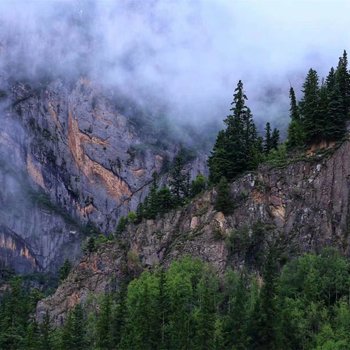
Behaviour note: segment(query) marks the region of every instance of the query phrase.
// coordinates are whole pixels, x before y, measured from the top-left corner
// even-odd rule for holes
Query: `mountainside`
[[[87,233],[96,232],[108,233],[114,230],[119,217],[134,209],[147,193],[153,171],[166,176],[168,166],[179,150],[180,145],[170,140],[158,141],[151,132],[144,133],[142,128],[135,126],[138,111],[126,111],[129,116],[125,117],[120,111],[125,108],[125,102],[92,82],[82,78],[74,84],[57,80],[43,84],[31,85],[9,81],[4,74],[0,80],[1,113],[0,148],[0,180],[2,187],[0,198],[0,238],[1,259],[19,272],[43,271],[56,270],[68,256],[71,260],[79,257],[81,243]],[[206,171],[203,159],[193,157],[187,166],[192,175]]]
[[[215,211],[213,205],[218,192],[214,189],[197,196],[187,207],[169,213],[155,220],[144,220],[138,225],[128,225],[124,233],[114,241],[100,246],[97,251],[84,256],[68,277],[52,296],[39,302],[37,309],[37,319],[42,320],[47,310],[53,322],[61,325],[68,310],[78,303],[87,301],[89,296],[117,289],[124,279],[138,275],[143,269],[161,265],[166,266],[176,258],[186,255],[196,256],[210,263],[221,273],[230,266],[236,269],[247,268],[260,274],[269,247],[274,246],[280,250],[285,259],[310,251],[319,252],[323,247],[334,246],[344,254],[349,255],[349,210],[350,142],[346,141],[322,153],[279,167],[262,166],[257,172],[248,173],[238,179],[230,185],[230,196],[234,204],[234,211],[228,215]]]

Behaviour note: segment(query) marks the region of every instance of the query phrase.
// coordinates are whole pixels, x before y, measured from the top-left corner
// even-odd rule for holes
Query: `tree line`
[[[321,81],[316,70],[310,69],[303,84],[302,91],[302,98],[298,101],[293,87],[290,88],[290,122],[288,129],[287,140],[279,146],[279,132],[276,128],[271,131],[270,123],[266,124],[264,137],[259,136],[250,108],[246,105],[247,97],[244,91],[242,81],[238,82],[231,105],[230,113],[224,121],[226,128],[218,133],[215,144],[208,161],[208,165],[210,172],[210,181],[215,184],[224,176],[229,182],[244,172],[256,169],[258,165],[268,159],[270,152],[280,148],[282,156],[286,157],[292,153],[323,141],[341,141],[347,131],[346,124],[350,116],[350,77],[346,50],[338,61],[337,69],[331,68],[327,77]]]
[[[172,350],[185,349],[217,350],[234,349],[301,349],[334,350],[347,349],[350,339],[350,262],[332,249],[326,249],[319,255],[307,254],[291,261],[280,268],[278,254],[272,248],[265,259],[263,271],[263,282],[254,274],[244,271],[236,272],[229,270],[222,278],[206,263],[187,257],[173,262],[167,270],[160,268],[152,272],[146,271],[127,285],[122,285],[118,292],[106,294],[99,298],[97,307],[77,306],[69,314],[63,326],[55,329],[50,324],[49,315],[39,326],[32,315],[38,295],[35,291],[29,293],[21,289],[20,279],[12,281],[11,288],[2,299],[0,305],[0,349],[9,349],[77,350],[94,349]]]

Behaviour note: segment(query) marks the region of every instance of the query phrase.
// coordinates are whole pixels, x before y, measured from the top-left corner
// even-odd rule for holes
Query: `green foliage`
[[[127,220],[128,222],[133,224],[137,222],[137,215],[134,211],[130,211],[127,216]]]
[[[310,144],[317,143],[323,141],[332,141],[341,140],[346,132],[346,122],[349,118],[350,98],[350,75],[348,69],[347,53],[344,51],[343,56],[339,58],[337,69],[331,68],[326,80],[320,86],[318,74],[315,70],[310,69],[303,85],[303,96],[298,107],[294,91],[291,87],[290,93],[291,103],[290,113],[291,121],[288,130],[288,134],[287,147],[289,151],[294,149],[303,147],[305,143]]]
[[[128,218],[123,216],[121,217],[120,218],[118,224],[116,228],[116,234],[118,235],[122,234],[125,230],[128,223]]]
[[[174,158],[174,164],[170,172],[170,179],[169,183],[170,189],[174,199],[175,205],[183,205],[185,200],[189,196],[190,190],[190,185],[189,183],[190,177],[189,173],[184,170],[185,163],[183,154],[181,152]]]
[[[194,197],[205,190],[207,186],[207,182],[205,177],[201,174],[198,174],[196,178],[191,182],[190,191],[190,195],[192,198]]]
[[[59,280],[62,281],[66,279],[71,270],[72,266],[71,262],[67,259],[66,259],[61,267],[60,266],[59,273]]]
[[[239,81],[233,97],[232,108],[230,109],[231,113],[224,121],[226,125],[226,129],[219,132],[212,152],[208,160],[208,164],[210,172],[210,181],[214,183],[218,183],[222,177],[226,177],[228,180],[232,180],[238,175],[247,170],[255,169],[261,160],[261,140],[258,136],[251,112],[245,103],[247,98],[243,90],[243,82]]]
[[[278,148],[271,151],[267,157],[266,162],[271,165],[274,166],[282,166],[286,165],[288,161],[287,148],[286,144],[281,144]]]
[[[89,237],[88,239],[84,250],[88,253],[92,253],[92,252],[96,251],[96,241],[95,237]]]
[[[184,163],[181,153],[174,159],[174,166],[171,172],[171,177],[169,182],[169,186],[163,185],[160,189],[158,186],[157,175],[154,174],[151,188],[149,193],[144,202],[139,204],[136,211],[136,215],[133,214],[133,218],[132,219],[134,223],[139,223],[143,219],[155,219],[159,215],[163,215],[180,205],[184,205],[190,197],[202,191],[206,186],[206,180],[202,175],[198,175],[191,185],[189,183],[189,173],[183,171]]]
[[[332,249],[325,249],[320,255],[306,254],[287,263],[284,267],[280,266],[279,251],[272,246],[260,264],[262,275],[262,281],[246,271],[235,272],[229,269],[222,279],[206,263],[187,257],[173,262],[167,270],[146,271],[127,285],[122,284],[118,292],[107,294],[101,298],[95,311],[88,311],[79,305],[69,313],[64,325],[55,331],[50,324],[48,313],[39,326],[30,318],[38,299],[35,293],[25,293],[18,278],[11,281],[11,288],[2,298],[0,304],[0,349],[108,349],[136,350],[215,349],[219,350],[246,349],[305,349],[347,349],[350,342],[350,261]],[[260,236],[266,225],[258,224],[250,235]]]
[[[217,187],[217,195],[214,207],[215,210],[223,212],[225,214],[229,214],[232,212],[234,207],[230,192],[229,185],[226,178],[222,177]]]

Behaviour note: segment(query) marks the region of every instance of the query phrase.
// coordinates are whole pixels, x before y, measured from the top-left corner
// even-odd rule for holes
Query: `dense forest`
[[[207,264],[189,257],[176,261],[165,271],[160,268],[151,272],[145,271],[136,279],[121,287],[119,291],[99,297],[97,307],[78,306],[70,312],[63,328],[53,329],[47,316],[39,326],[34,320],[33,314],[38,295],[37,291],[27,292],[21,288],[21,280],[17,278],[11,281],[11,292],[4,295],[0,310],[0,349],[76,349],[131,349],[135,350],[176,349],[306,349],[331,350],[346,349],[350,341],[350,262],[331,249],[324,250],[320,255],[308,254],[290,261],[282,267],[277,253],[272,249],[264,261],[263,281],[255,274],[247,271],[235,272],[229,269],[221,279]]]
[[[350,261],[332,249],[327,249],[319,254],[308,254],[286,261],[278,250],[271,246],[259,273],[243,268],[238,271],[229,270],[221,277],[207,264],[189,257],[173,262],[168,269],[158,268],[144,272],[137,278],[120,286],[119,291],[100,296],[91,296],[91,301],[85,305],[78,305],[71,311],[62,327],[54,329],[47,314],[42,324],[35,322],[35,305],[44,295],[35,288],[28,288],[20,277],[8,277],[1,295],[0,310],[0,349],[150,349],[238,349],[347,349],[350,342]],[[226,127],[219,132],[208,162],[210,176],[208,180],[201,174],[191,182],[189,174],[185,169],[187,154],[181,151],[175,159],[169,171],[168,183],[160,185],[161,174],[154,174],[149,194],[136,210],[120,220],[112,239],[120,236],[129,222],[136,224],[145,219],[153,219],[173,209],[184,205],[208,187],[215,185],[218,193],[214,209],[228,214],[232,209],[228,188],[230,182],[245,172],[255,170],[260,164],[289,159],[306,152],[311,146],[342,141],[346,134],[350,108],[350,76],[345,50],[338,63],[321,82],[316,71],[310,68],[303,85],[301,100],[297,99],[294,89],[290,87],[290,121],[287,139],[281,144],[279,130],[266,123],[263,135],[257,131],[241,80],[234,92],[230,113],[224,120]],[[67,260],[60,270],[60,279],[64,280],[72,267]],[[85,248],[89,253],[96,250],[96,240],[91,236]]]

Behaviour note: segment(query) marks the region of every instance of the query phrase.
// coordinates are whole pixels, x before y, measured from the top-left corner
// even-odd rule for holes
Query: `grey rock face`
[[[7,92],[1,102],[0,114],[2,126],[0,130],[0,182],[1,186],[0,199],[0,224],[11,232],[23,239],[35,258],[36,263],[27,265],[24,271],[42,270],[56,270],[67,257],[74,261],[79,257],[82,238],[82,226],[91,223],[101,232],[106,233],[113,231],[120,216],[126,214],[130,210],[135,210],[138,203],[146,196],[153,172],[162,173],[165,163],[172,160],[178,151],[178,145],[169,144],[165,147],[158,147],[150,145],[146,135],[142,135],[130,120],[118,112],[118,105],[122,103],[113,94],[82,78],[73,85],[57,80],[48,84],[33,86],[20,83],[11,84],[0,78],[0,90]],[[205,173],[205,162],[197,160],[188,165],[193,176],[200,171]],[[12,264],[19,271],[24,270],[15,264],[18,249],[14,249]]]

